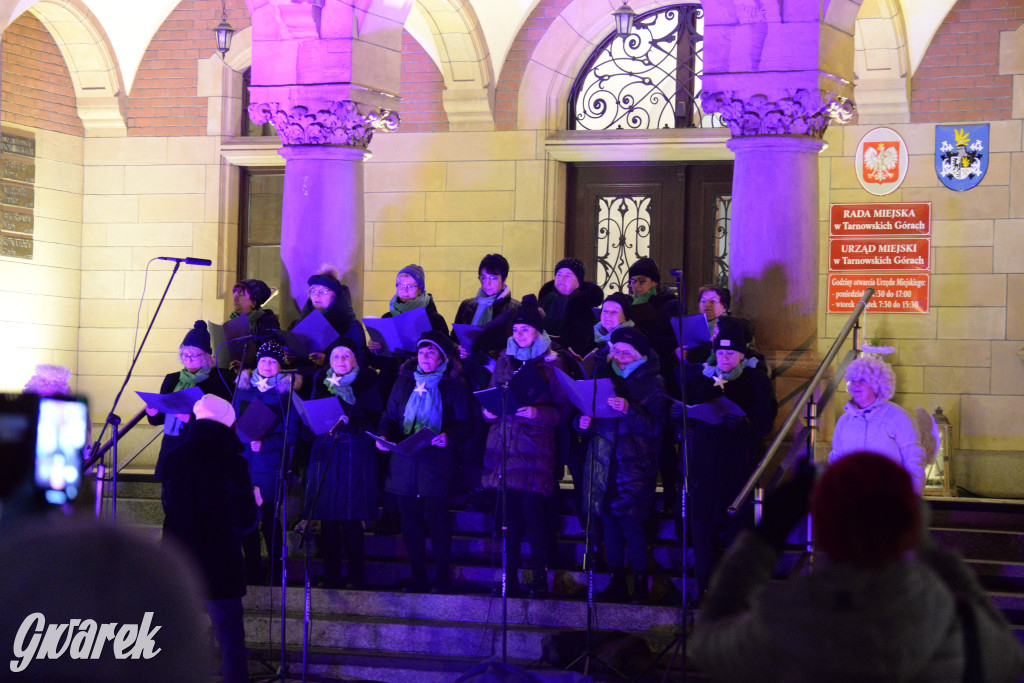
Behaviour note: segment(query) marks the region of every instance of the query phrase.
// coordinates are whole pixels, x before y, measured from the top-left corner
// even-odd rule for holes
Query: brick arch
[[[97,19],[80,0],[40,0],[27,11],[44,26],[61,52],[68,69],[75,95],[78,116],[87,135],[123,135],[125,128],[124,106],[125,100],[123,79],[110,40]]]
[[[33,14],[26,12],[18,17],[4,29],[0,51],[2,61],[0,107],[3,123],[80,136],[85,134],[77,111],[75,91],[71,76],[58,45],[46,28]]]
[[[992,9],[986,0],[960,0],[949,12],[934,36],[913,78],[910,103],[911,123],[957,121],[1004,120],[1012,118],[1013,76],[1000,74],[1000,32],[1017,30],[1024,21],[1024,6]]]

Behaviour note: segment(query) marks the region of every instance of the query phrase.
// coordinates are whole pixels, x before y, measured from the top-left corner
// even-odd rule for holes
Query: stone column
[[[735,154],[729,242],[729,270],[734,314],[752,319],[756,323],[758,347],[777,360],[816,354],[819,274],[818,155],[824,146],[821,138],[830,119],[840,116],[842,102],[816,91],[799,90],[790,96],[774,101],[762,95],[743,98],[732,92],[708,93],[702,100],[707,112],[720,114],[734,136],[727,145]]]
[[[367,148],[375,130],[396,130],[398,123],[398,114],[349,101],[314,101],[302,104],[256,103],[250,105],[248,114],[256,124],[272,122],[283,144],[279,152],[286,159],[281,228],[281,253],[284,281],[300,308],[306,301],[305,279],[326,264],[336,267],[350,290],[358,315],[362,300],[364,215],[363,161],[368,155]]]

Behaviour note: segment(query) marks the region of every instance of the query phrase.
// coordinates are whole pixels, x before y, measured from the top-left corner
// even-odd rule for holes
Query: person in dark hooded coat
[[[329,364],[314,377],[313,399],[336,398],[345,412],[342,422],[329,432],[314,438],[307,474],[303,520],[321,520],[320,546],[324,559],[324,574],[315,582],[324,587],[333,588],[347,587],[357,589],[365,587],[365,546],[363,521],[376,520],[379,510],[379,455],[365,431],[376,431],[383,408],[383,401],[377,388],[377,373],[371,368],[358,365],[356,343],[343,337],[329,353]],[[343,579],[341,575],[341,547],[343,540],[348,564],[348,575]]]
[[[452,530],[447,501],[457,469],[457,449],[468,437],[472,428],[468,386],[460,375],[460,367],[454,347],[446,333],[431,330],[422,334],[417,345],[417,356],[402,365],[379,424],[379,434],[390,442],[399,443],[426,427],[438,433],[429,446],[415,454],[391,453],[385,489],[397,496],[401,519],[401,529],[412,572],[411,579],[405,588],[406,592],[425,592],[429,586],[426,565],[424,521],[429,526],[437,571],[433,591],[441,594],[452,590],[450,566]],[[388,450],[378,442],[378,449]]]
[[[564,258],[555,265],[555,279],[544,284],[537,296],[539,303],[545,314],[545,329],[563,348],[570,349],[580,357],[585,356],[593,347],[593,327],[596,321],[594,308],[600,306],[605,297],[599,285],[585,281],[585,264],[578,258]]]
[[[628,598],[625,563],[627,553],[634,576],[633,602],[642,603],[648,600],[647,546],[643,523],[649,516],[653,505],[657,475],[657,458],[666,411],[663,382],[658,364],[644,335],[634,328],[620,326],[611,334],[611,362],[599,371],[599,377],[611,377],[616,395],[608,400],[608,405],[622,417],[593,419],[585,415],[577,418],[577,427],[591,435],[584,470],[584,497],[592,513],[601,515],[608,564],[612,571],[611,583],[600,597],[610,601],[622,601]]]

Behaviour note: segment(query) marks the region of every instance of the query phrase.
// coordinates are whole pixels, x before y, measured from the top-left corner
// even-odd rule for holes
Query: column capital
[[[350,100],[333,101],[321,100],[311,100],[303,103],[256,102],[249,105],[248,114],[254,123],[261,125],[269,122],[273,124],[283,145],[339,145],[367,149],[375,131],[393,132],[398,128],[400,118],[398,113],[387,109],[370,107]]]
[[[764,94],[745,95],[734,91],[706,92],[701,95],[701,103],[705,112],[720,115],[734,137],[769,135],[804,135],[822,138],[829,122],[845,123],[852,117],[853,103],[848,98],[820,90],[797,89],[786,93],[774,99]]]

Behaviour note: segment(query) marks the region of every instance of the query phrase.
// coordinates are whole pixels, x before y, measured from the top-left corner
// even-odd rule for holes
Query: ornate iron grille
[[[731,200],[731,195],[719,195],[714,197],[714,220],[713,227],[714,231],[713,274],[713,281],[715,285],[728,287],[729,279],[728,244],[728,237],[730,224]]]
[[[596,247],[598,274],[597,282],[606,295],[616,292],[628,293],[628,267],[640,258],[650,255],[651,221],[651,195],[604,195],[596,197],[597,205]]]
[[[639,16],[635,19],[633,32],[624,38],[613,33],[598,46],[577,77],[570,94],[568,129],[573,130],[589,130],[718,127],[723,126],[720,115],[705,115],[700,108],[699,94],[702,74],[703,14],[700,4],[685,4],[658,9]]]

